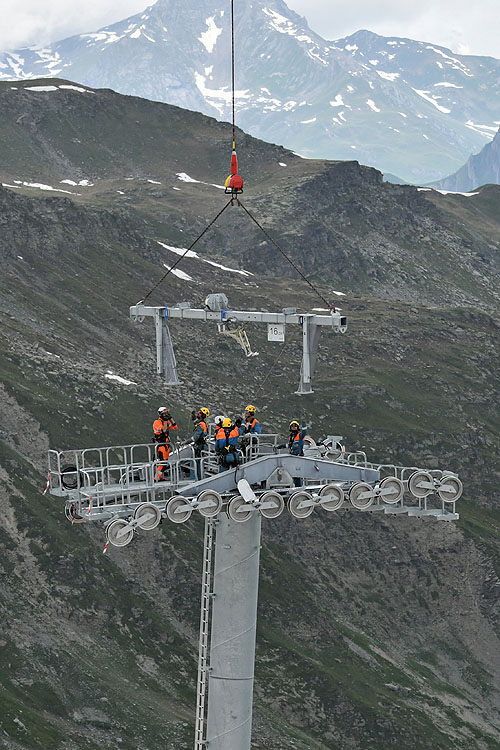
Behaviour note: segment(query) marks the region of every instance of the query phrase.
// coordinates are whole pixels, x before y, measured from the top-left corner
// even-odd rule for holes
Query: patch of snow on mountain
[[[463,86],[456,85],[456,84],[444,81],[445,82],[439,82],[434,84],[435,87],[441,86],[444,87],[450,87],[458,89],[463,89]]]
[[[172,274],[181,279],[185,281],[193,281],[193,278],[183,271],[176,268],[172,268],[166,264],[164,262],[163,265],[167,270],[171,271]]]
[[[400,112],[397,114],[400,114],[403,118],[407,118],[407,115],[404,113]]]
[[[53,86],[45,86],[42,85],[38,86],[24,87],[25,90],[33,91],[46,92],[50,92],[57,91],[59,87]]]
[[[24,73],[22,67],[25,63],[24,59],[19,55],[15,53],[10,53],[7,57],[8,62],[12,69],[14,73],[16,78],[24,78]]]
[[[208,103],[218,110],[222,117],[224,114],[224,103],[227,105],[231,104],[232,94],[226,86],[221,89],[209,89],[205,84],[206,78],[195,71],[195,82],[197,87]],[[251,96],[248,90],[235,90],[235,99],[249,99]]]
[[[343,101],[343,98],[341,94],[337,94],[334,100],[329,102],[330,106],[333,107],[346,106]]]
[[[317,118],[315,117],[308,120],[300,121],[300,124],[310,124],[316,122]]]
[[[161,185],[162,183],[158,181],[150,179],[147,179],[147,182],[153,184],[157,185]]]
[[[61,184],[67,184],[71,186],[79,186],[90,187],[94,185],[94,183],[91,183],[89,180],[85,179],[81,180],[78,182],[69,179],[65,179],[60,181]]]
[[[479,192],[465,192],[453,191],[439,190],[439,189],[436,191],[444,195],[460,195],[466,197],[471,197],[479,194]]]
[[[345,49],[348,51],[352,51],[354,52],[358,50],[359,49],[357,45],[353,44],[355,45],[346,45]]]
[[[368,99],[366,102],[367,105],[375,112],[380,112],[381,110],[377,107],[372,99]]]
[[[206,19],[207,30],[201,33],[200,37],[198,37],[199,41],[204,45],[208,53],[212,53],[215,46],[217,42],[218,37],[222,34],[223,29],[218,27],[215,22],[215,16],[212,16]]]
[[[380,77],[384,79],[392,82],[398,78],[399,77],[399,73],[389,73],[378,70],[376,70],[376,72]]]
[[[137,384],[133,381],[130,381],[117,375],[114,375],[111,370],[110,372],[108,369],[108,371],[104,376],[106,379],[114,381],[124,385],[133,385]]]
[[[95,92],[89,90],[78,86],[66,84],[62,84],[58,86],[60,87],[58,88],[66,90],[76,91],[80,93],[90,93],[94,94]]]
[[[104,42],[104,44],[109,44],[114,43],[119,41],[123,38],[123,34],[121,36],[112,31],[103,30],[97,33],[93,33],[81,34],[80,37],[82,39],[87,39],[87,45],[97,42]]]
[[[486,125],[475,124],[472,120],[468,120],[465,124],[466,127],[475,131],[485,136],[491,140],[498,129],[494,127]]]
[[[190,177],[187,173],[180,172],[182,173],[175,173],[178,178],[178,179],[184,182],[191,183],[200,183],[200,181]]]
[[[446,64],[451,65],[452,68],[458,70],[468,77],[474,77],[468,68],[459,60],[446,54],[441,50],[436,48],[431,45],[427,45],[426,48],[433,51],[441,56],[446,60]]]
[[[282,162],[279,162],[279,166],[283,167],[287,167],[287,164]]]
[[[430,188],[418,187],[417,190],[419,192],[425,192],[434,191],[439,193],[443,195],[460,195],[466,197],[471,197],[479,194],[479,192],[466,192],[452,191]]]
[[[417,90],[419,89],[411,89],[421,97],[433,105],[441,112],[447,114],[451,112],[451,110],[441,105],[433,98],[429,94],[431,93],[427,90]]]
[[[375,59],[371,59],[373,60],[369,60],[370,64],[373,64],[371,65],[375,66],[379,64],[379,60]]]
[[[26,187],[48,191],[58,192],[73,195],[80,195],[77,193],[61,189],[56,189],[51,186],[40,183],[34,183],[23,181],[18,180],[14,180],[15,186],[20,187]]]
[[[141,35],[141,29],[139,28],[131,34],[130,33],[130,38],[138,39]]]
[[[310,36],[299,32],[299,30],[290,20],[273,10],[266,7],[262,9],[263,13],[271,19],[269,26],[274,30],[282,34],[286,34],[294,37],[297,41],[312,45],[307,51],[308,56],[320,62],[325,65],[328,65],[328,61],[321,56],[319,47]],[[328,47],[324,47],[323,50],[328,55]]]
[[[228,272],[237,273],[244,276],[250,276],[255,275],[248,271],[231,268],[210,260],[203,258],[199,258],[204,262]]]
[[[189,258],[195,258],[213,266],[229,272],[236,273],[246,276],[250,276],[255,275],[248,271],[231,268],[205,258],[199,256],[197,252],[183,248],[179,248],[174,246],[170,246],[160,241],[157,241],[158,244],[176,254],[182,256]],[[171,272],[175,274],[175,270]],[[166,264],[163,265],[168,268]]]
[[[199,257],[197,252],[192,250],[188,250],[185,248],[179,248],[174,246],[170,246],[160,241],[156,243],[176,254],[181,256],[185,254],[185,257],[190,258],[197,258]]]

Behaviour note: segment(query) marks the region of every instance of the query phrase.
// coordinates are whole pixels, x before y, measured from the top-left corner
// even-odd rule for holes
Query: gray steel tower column
[[[261,528],[261,515],[255,511],[246,523],[234,523],[221,512],[216,529],[216,540],[211,639],[208,693],[207,742],[209,750],[250,750],[256,633]]]

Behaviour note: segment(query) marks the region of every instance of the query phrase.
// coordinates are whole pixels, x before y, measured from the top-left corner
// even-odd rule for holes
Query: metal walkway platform
[[[192,444],[175,447],[167,461],[158,460],[155,444],[139,444],[59,452],[49,450],[49,493],[63,500],[66,515],[71,522],[100,521],[105,523],[108,542],[116,546],[127,546],[137,529],[151,530],[157,527],[163,517],[174,523],[185,523],[195,511],[207,518],[213,518],[224,508],[228,516],[239,523],[248,520],[255,511],[269,519],[278,517],[285,508],[297,519],[306,518],[317,508],[330,512],[349,509],[364,512],[380,511],[390,515],[429,516],[441,520],[458,520],[455,504],[462,494],[462,484],[458,476],[450,472],[392,465],[379,465],[368,462],[364,453],[342,453],[333,449],[331,440],[324,446],[308,445],[302,458],[278,449],[278,435],[253,435],[241,455],[241,464],[235,469],[220,472],[211,439],[201,458],[195,457]],[[165,479],[155,482],[159,466]],[[251,495],[242,493],[244,486],[251,487]]]

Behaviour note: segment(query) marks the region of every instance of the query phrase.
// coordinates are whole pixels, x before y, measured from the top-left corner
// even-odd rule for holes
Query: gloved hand
[[[196,411],[194,408],[191,412],[191,417],[192,421],[196,421]]]

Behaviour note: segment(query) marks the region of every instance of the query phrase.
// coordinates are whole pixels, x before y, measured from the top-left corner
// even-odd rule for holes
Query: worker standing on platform
[[[239,462],[238,457],[238,445],[239,431],[237,427],[233,426],[232,422],[230,418],[224,418],[222,425],[218,430],[216,434],[215,451],[219,456],[220,472],[228,470],[237,466]]]
[[[194,422],[194,426],[192,440],[193,440],[196,471],[192,470],[191,473],[191,478],[196,480],[201,479],[202,469],[201,462],[202,452],[206,449],[207,445],[208,425],[206,421],[210,415],[209,409],[205,407],[201,407],[197,413],[194,409],[192,415],[192,419]]]
[[[301,426],[297,420],[291,420],[289,427],[289,436],[288,447],[291,454],[300,456],[304,456],[304,439],[307,433],[307,425],[303,421]]]
[[[245,423],[244,421],[245,434],[261,434],[262,430],[260,422],[257,419],[255,415],[256,413],[256,407],[252,405],[247,405],[245,412]]]
[[[289,451],[291,455],[300,456],[304,456],[304,439],[307,433],[307,425],[303,421],[301,426],[297,420],[292,420],[289,425],[289,436],[288,443],[284,443],[278,446],[278,448],[283,448],[288,447]],[[302,486],[302,480],[298,477],[293,477],[294,485],[298,487]]]
[[[162,406],[158,408],[158,417],[153,423],[153,441],[157,444],[156,453],[158,460],[166,463],[158,463],[157,471],[155,481],[162,481],[165,477],[165,471],[170,452],[170,438],[169,434],[170,430],[178,430],[178,426],[172,417],[167,407]]]
[[[251,435],[260,435],[262,431],[261,425],[255,416],[256,412],[256,407],[250,404],[246,407],[244,420],[239,428],[240,440],[240,447],[243,453],[248,457],[250,453],[258,452],[258,438],[252,438]]]

